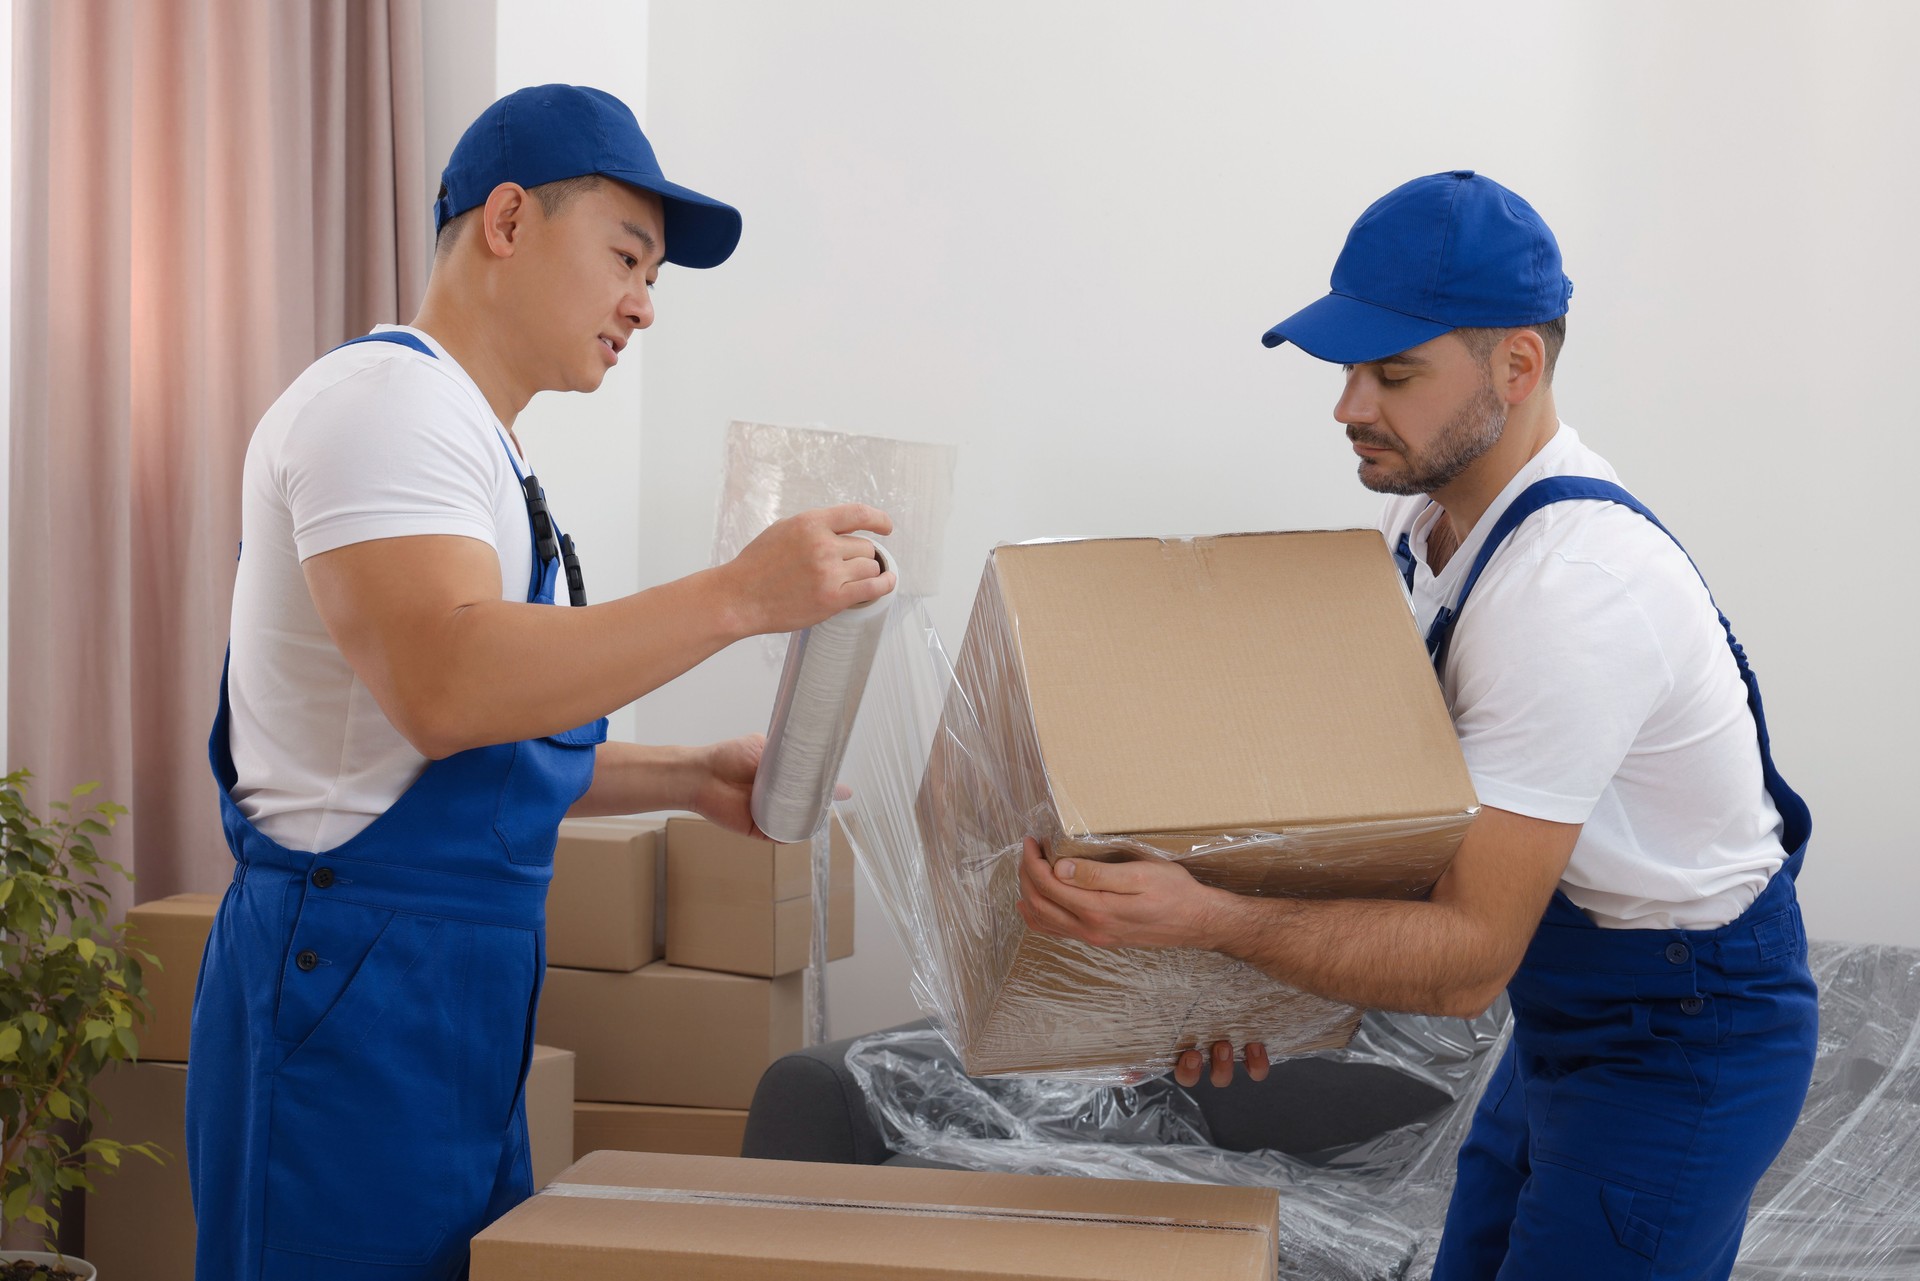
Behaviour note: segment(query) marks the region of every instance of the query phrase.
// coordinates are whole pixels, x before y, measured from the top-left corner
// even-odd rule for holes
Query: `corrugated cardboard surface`
[[[667,859],[666,959],[674,965],[770,978],[802,970],[809,961],[813,917],[811,847],[807,844],[780,844],[732,833],[698,818],[669,819],[665,839]],[[830,845],[827,960],[852,955],[853,855],[842,828],[835,822]]]
[[[560,1180],[563,1186],[643,1190],[671,1199],[619,1199],[542,1194],[514,1209],[473,1240],[472,1281],[528,1281],[563,1276],[575,1281],[654,1276],[701,1281],[778,1277],[799,1281],[880,1278],[908,1280],[1017,1277],[1032,1281],[1142,1281],[1191,1276],[1217,1281],[1265,1281],[1276,1273],[1278,1195],[1264,1189],[596,1151],[584,1158]]]
[[[133,934],[132,945],[158,956],[161,966],[142,966],[150,1005],[144,1023],[135,1024],[141,1060],[184,1062],[188,1055],[192,1007],[198,972],[221,896],[214,894],[184,894],[137,905],[128,912],[127,921]]]
[[[1000,547],[993,556],[1017,642],[1033,720],[1063,827],[1070,835],[1290,827],[1463,812],[1476,803],[1447,710],[1378,532],[1359,530],[1245,535],[1188,540],[1124,539]]]
[[[535,1045],[525,1088],[529,1144],[534,1187],[542,1187],[574,1162],[574,1142],[573,1109],[575,1056],[571,1051],[544,1045]]]
[[[167,1150],[168,1158],[162,1166],[136,1154],[127,1156],[117,1171],[92,1178],[93,1191],[86,1195],[86,1257],[105,1278],[137,1278],[141,1281],[194,1281],[195,1224],[185,1156],[184,1121],[186,1066],[178,1063],[115,1063],[95,1078],[94,1089],[104,1109],[94,1117],[92,1136],[129,1143],[152,1142]]]
[[[1414,897],[1427,891],[1451,859],[1477,805],[1447,712],[1382,538],[1372,530],[1174,540],[1093,540],[996,548],[985,569],[915,810],[927,854],[933,913],[949,958],[964,1062],[972,1073],[1106,1068],[1164,1061],[1180,1048],[1217,1039],[1262,1040],[1277,1054],[1345,1044],[1358,1018],[1350,1008],[1304,995],[1224,956],[1103,950],[1029,935],[1014,912],[1014,862],[1022,836],[1040,836],[1052,856],[1110,857],[1116,843],[1180,854],[1220,847],[1184,861],[1199,879],[1240,892],[1340,897]]]
[[[631,973],[548,968],[538,1018],[538,1039],[576,1052],[575,1094],[585,1100],[715,1108],[747,1108],[763,1071],[775,1058],[804,1046],[804,976],[798,973],[767,979],[676,967],[661,961]]]
[[[660,878],[661,821],[638,819],[569,820],[561,825],[547,901],[547,945],[550,965],[629,972],[660,958],[663,950],[655,929],[657,912],[656,888]]]
[[[746,1109],[714,1109],[585,1102],[574,1103],[574,1149],[582,1154],[602,1150],[650,1152],[734,1157],[740,1155],[748,1114]]]

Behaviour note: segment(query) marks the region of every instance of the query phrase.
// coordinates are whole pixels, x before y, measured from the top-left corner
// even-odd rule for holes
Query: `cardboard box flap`
[[[974,1276],[1109,1278],[1118,1281],[1198,1272],[1225,1278],[1267,1278],[1273,1275],[1278,1198],[1271,1189],[1237,1188],[597,1151],[578,1162],[550,1187],[488,1228],[474,1242],[475,1281],[522,1274],[493,1268],[493,1256],[559,1241],[597,1253],[629,1247],[637,1258],[681,1261],[675,1275],[720,1275],[688,1269],[687,1259],[781,1260],[785,1277]]]
[[[1064,831],[1072,835],[1276,828],[1467,813],[1476,803],[1444,702],[1385,544],[1376,530],[1227,535],[1189,540],[1117,539],[1002,546],[993,555],[1051,792]]]

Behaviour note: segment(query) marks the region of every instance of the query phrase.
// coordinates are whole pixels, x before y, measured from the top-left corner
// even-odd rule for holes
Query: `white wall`
[[[741,205],[747,230],[739,253],[719,271],[665,273],[645,354],[640,578],[656,582],[707,562],[725,423],[744,417],[959,444],[961,460],[938,621],[957,637],[983,554],[993,543],[1045,534],[1162,533],[1370,524],[1377,502],[1352,480],[1352,458],[1330,413],[1340,377],[1292,349],[1261,349],[1260,331],[1320,293],[1348,225],[1367,202],[1408,177],[1473,166],[1523,192],[1558,231],[1577,290],[1557,388],[1562,411],[1689,544],[1764,678],[1782,767],[1812,801],[1819,833],[1801,886],[1814,934],[1920,945],[1920,870],[1902,797],[1920,762],[1908,724],[1920,704],[1905,641],[1920,620],[1899,575],[1908,531],[1897,489],[1920,465],[1906,388],[1916,287],[1914,129],[1920,98],[1902,63],[1920,36],[1920,10],[1894,5],[1586,3],[1513,7],[1486,3],[893,4],[711,0],[654,5],[647,122],[669,172]],[[755,646],[742,646],[638,705],[642,737],[693,740],[760,727],[775,676]],[[859,955],[834,973],[835,1031],[842,1034],[910,1013],[896,954],[865,898]]]

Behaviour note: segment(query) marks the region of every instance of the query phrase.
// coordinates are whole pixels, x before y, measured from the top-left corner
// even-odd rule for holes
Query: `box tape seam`
[[[916,1217],[1080,1222],[1090,1224],[1267,1235],[1267,1228],[1245,1224],[1212,1223],[1168,1217],[953,1205],[925,1205],[878,1201],[833,1200],[780,1194],[730,1193],[685,1189],[636,1187],[554,1182],[535,1195],[680,1204],[712,1204],[743,1207],[765,1207],[894,1214]]]

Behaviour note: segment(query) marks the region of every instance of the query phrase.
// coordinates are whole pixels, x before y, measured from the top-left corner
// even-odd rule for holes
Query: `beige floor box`
[[[697,818],[674,818],[667,821],[666,958],[673,965],[772,978],[804,969],[809,960],[813,919],[811,846],[805,843],[783,844],[736,834]],[[853,954],[853,853],[839,822],[832,823],[828,908],[827,960],[837,960]]]
[[[178,895],[137,905],[127,915],[131,945],[158,957],[160,966],[142,965],[148,992],[148,1006],[143,1020],[135,1028],[142,1062],[184,1062],[188,1056],[193,1001],[201,962],[221,895],[196,893]]]
[[[607,1150],[726,1156],[740,1156],[748,1114],[746,1109],[720,1109],[589,1102],[574,1103],[574,1146],[579,1153]]]
[[[474,1238],[471,1281],[621,1281],[635,1277],[699,1278],[703,1281],[956,1281],[960,1278],[1019,1278],[1023,1281],[1153,1281],[1200,1276],[1212,1281],[1270,1281],[1277,1271],[1279,1198],[1274,1189],[602,1151],[587,1155],[545,1191],[514,1209]]]
[[[648,965],[663,955],[658,929],[662,822],[656,819],[572,819],[561,825],[547,901],[547,944],[549,965],[626,972]]]
[[[593,1101],[718,1108],[747,1108],[763,1071],[775,1059],[804,1045],[804,974],[767,979],[685,968],[659,962],[631,973],[548,968],[538,1018],[539,1040],[576,1052],[575,1098]]]

